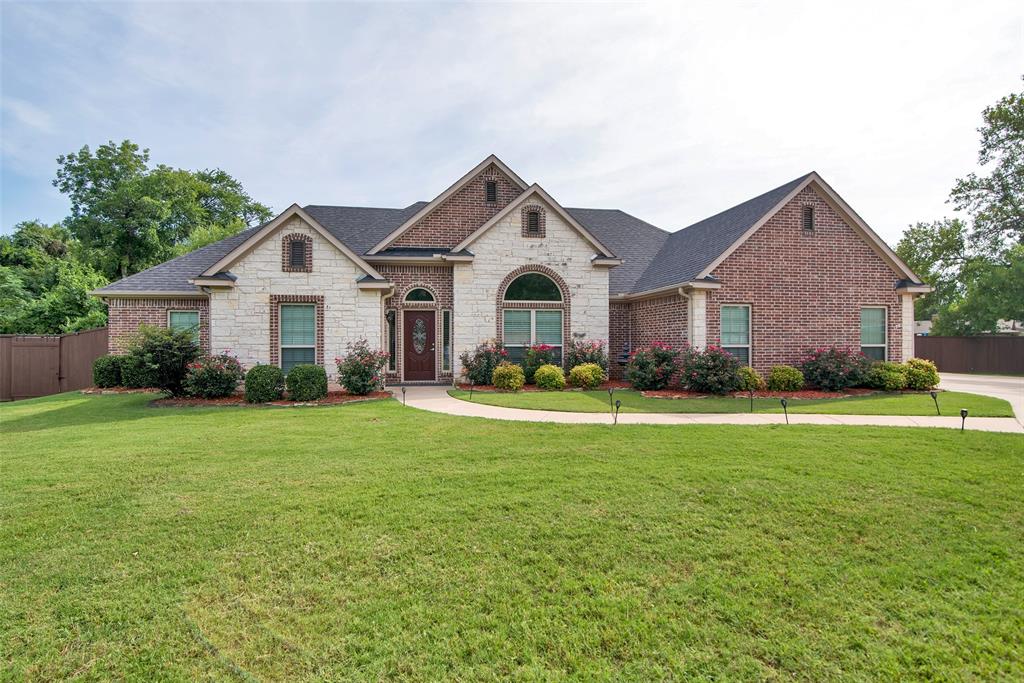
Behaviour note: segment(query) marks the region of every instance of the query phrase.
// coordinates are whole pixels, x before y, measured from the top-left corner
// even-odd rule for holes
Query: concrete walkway
[[[990,396],[1003,399],[1009,402],[1013,408],[1017,421],[1024,423],[1024,377],[972,374],[940,373],[940,387],[946,390],[967,392]]]
[[[437,386],[407,386],[405,398],[407,406],[424,410],[454,415],[516,421],[580,424],[611,424],[612,418],[608,413],[588,413],[530,410],[493,406],[451,398],[447,393],[449,387]],[[743,413],[716,414],[639,413],[620,413],[618,420],[619,424],[658,424],[662,425],[705,424],[753,425],[786,424],[783,414]],[[960,428],[960,417],[930,416],[917,417],[901,416],[878,416],[790,414],[789,424],[846,425]],[[979,418],[969,417],[966,424],[968,429],[999,432],[1024,433],[1024,427],[1012,418]],[[392,392],[398,400],[402,400],[401,387],[392,387]]]

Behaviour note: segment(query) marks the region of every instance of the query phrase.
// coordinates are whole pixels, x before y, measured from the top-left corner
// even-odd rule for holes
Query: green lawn
[[[63,396],[0,405],[0,679],[257,680],[756,679],[1023,679],[1024,662],[1024,437],[1006,434],[893,428],[559,425],[489,421],[420,412],[391,400],[323,408],[149,408],[147,395]]]
[[[936,414],[935,404],[928,394],[910,393],[880,393],[870,395],[837,399],[793,399],[788,402],[788,412],[795,413],[926,416]],[[609,393],[601,391],[524,392],[511,393],[473,391],[472,402],[505,407],[574,412],[609,412]],[[614,398],[621,401],[620,413],[750,413],[749,398],[715,397],[674,399],[648,398],[633,390],[615,390]],[[962,392],[941,392],[938,398],[941,415],[958,416],[961,408],[967,408],[973,417],[1013,417],[1012,407],[1006,400]],[[754,398],[754,413],[783,413],[780,401],[774,398]],[[469,400],[470,391],[454,389],[447,392],[455,398]]]

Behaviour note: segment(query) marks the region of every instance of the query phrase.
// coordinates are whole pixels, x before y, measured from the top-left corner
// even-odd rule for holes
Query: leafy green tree
[[[189,171],[161,165],[149,168],[149,151],[125,139],[120,145],[110,142],[100,146],[94,154],[87,145],[77,152],[61,156],[54,185],[71,200],[71,214],[64,222],[70,234],[80,242],[86,259],[108,278],[124,277],[157,264],[180,253],[182,245],[188,245],[193,232],[225,234],[271,218],[270,208],[252,200],[237,180],[222,170]]]

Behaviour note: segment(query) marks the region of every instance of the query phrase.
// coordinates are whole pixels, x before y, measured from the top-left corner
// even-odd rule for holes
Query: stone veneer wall
[[[473,263],[454,263],[454,342],[455,372],[459,372],[457,355],[484,340],[494,338],[498,334],[496,297],[501,283],[510,272],[523,266],[538,265],[549,268],[561,276],[569,290],[571,298],[571,336],[584,339],[608,341],[609,327],[608,269],[590,264],[596,249],[559,217],[551,207],[546,206],[545,238],[522,238],[521,213],[514,210],[471,245],[470,249],[475,255]]]
[[[234,289],[215,290],[210,296],[210,336],[213,347],[218,350],[229,348],[247,368],[258,363],[272,363],[271,340],[271,295],[304,296],[323,296],[323,359],[329,375],[336,375],[334,358],[345,354],[347,344],[365,338],[373,348],[381,348],[382,311],[380,291],[360,291],[355,283],[365,273],[304,221],[297,217],[288,221],[230,268],[237,277]],[[312,272],[282,272],[281,234],[306,234],[312,241]]]
[[[210,352],[210,327],[209,306],[207,298],[108,298],[108,349],[110,353],[116,354],[124,352],[128,336],[137,331],[139,326],[143,324],[160,327],[168,327],[168,313],[173,310],[199,310],[200,330],[200,344],[203,351]]]

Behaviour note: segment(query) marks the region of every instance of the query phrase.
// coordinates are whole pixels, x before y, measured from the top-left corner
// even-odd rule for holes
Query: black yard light
[[[619,411],[621,404],[621,400],[616,400],[614,406],[615,404],[614,419],[614,424],[617,425],[617,419],[619,412]]]
[[[960,415],[962,419],[961,431],[965,430],[964,429],[966,419],[968,416],[968,409],[962,408],[960,411]]]
[[[609,387],[608,389],[609,401],[609,406],[610,412],[614,409],[613,400],[614,387]]]
[[[754,411],[754,406],[753,402],[754,398],[754,390],[753,388],[749,389],[750,408],[750,412],[753,413]]]
[[[936,412],[937,415],[941,415],[939,408],[937,397],[938,396],[937,392],[933,390],[934,391],[930,391],[930,395],[933,400],[935,404]]]
[[[782,398],[780,401],[783,408],[787,425],[789,424],[788,417],[788,412],[787,405],[788,407],[788,402],[786,398]]]
[[[403,386],[401,389],[403,398],[403,406],[407,405],[406,404],[406,387]]]
[[[472,401],[473,396],[473,392],[475,384],[475,380],[474,379],[470,379],[470,393],[469,400]]]

